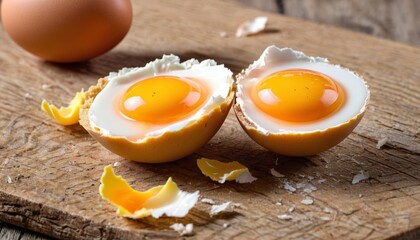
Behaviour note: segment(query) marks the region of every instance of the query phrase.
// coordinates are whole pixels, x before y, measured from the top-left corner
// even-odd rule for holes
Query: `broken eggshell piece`
[[[170,217],[185,217],[198,200],[199,196],[199,191],[192,193],[185,192],[180,190],[175,182],[173,182],[171,178],[168,179],[165,185],[156,186],[144,192],[137,191],[130,187],[128,183],[120,176],[116,176],[111,166],[109,165],[104,168],[104,172],[101,178],[101,184],[99,190],[100,194],[103,198],[117,207],[117,214],[126,217],[135,219],[150,216],[157,218],[161,217],[163,215]]]
[[[64,126],[72,125],[75,124],[79,122],[79,111],[81,106],[84,102],[85,92],[84,94],[83,89],[81,91],[76,93],[75,97],[73,98],[68,106],[69,107],[62,107],[58,108],[54,105],[50,104],[45,100],[42,101],[41,105],[41,109],[54,119],[60,124]]]
[[[239,183],[250,183],[258,179],[250,175],[249,169],[245,166],[236,161],[226,163],[206,158],[201,158],[197,160],[197,164],[202,173],[206,176],[210,177],[214,181],[216,181],[220,183],[224,183],[226,181],[235,181]]]

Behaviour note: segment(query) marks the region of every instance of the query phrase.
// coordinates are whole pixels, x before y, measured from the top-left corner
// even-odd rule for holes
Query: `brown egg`
[[[71,62],[82,61],[90,59],[100,55],[110,50],[122,40],[129,30],[132,20],[132,8],[130,0],[96,0],[64,1],[32,0],[33,1],[19,0],[3,0],[1,7],[1,15],[5,30],[16,43],[29,52],[47,61],[60,62]]]

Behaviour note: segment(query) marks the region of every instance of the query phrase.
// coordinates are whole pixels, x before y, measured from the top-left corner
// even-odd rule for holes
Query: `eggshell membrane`
[[[257,130],[253,124],[248,121],[243,114],[239,106],[240,105],[234,105],[234,110],[242,128],[254,141],[271,151],[284,155],[291,156],[308,156],[317,154],[330,148],[336,145],[345,139],[353,130],[358,124],[363,117],[365,108],[358,114],[347,122],[324,130],[309,132],[274,134],[270,133],[266,135]]]
[[[195,122],[178,131],[168,132],[156,137],[149,137],[140,142],[133,142],[124,137],[110,136],[105,136],[100,133],[99,129],[92,128],[89,119],[89,109],[96,95],[104,88],[107,83],[107,79],[99,79],[98,84],[90,88],[86,93],[85,102],[80,111],[80,123],[89,133],[93,137],[107,149],[127,159],[145,163],[160,163],[174,161],[186,156],[197,150],[210,140],[214,136],[221,126],[226,118],[232,105],[234,97],[234,93],[231,88],[228,96],[222,104],[213,108],[210,112],[204,115]]]

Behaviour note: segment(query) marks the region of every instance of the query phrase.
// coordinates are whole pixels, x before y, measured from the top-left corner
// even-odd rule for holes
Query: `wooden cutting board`
[[[85,239],[100,238],[175,238],[179,235],[168,227],[174,223],[193,223],[196,239],[282,239],[381,239],[389,237],[420,239],[420,49],[347,31],[250,9],[229,2],[196,0],[172,1],[157,0],[152,1],[134,1],[134,21],[130,32],[121,44],[112,51],[103,56],[88,62],[71,64],[56,64],[43,62],[22,51],[8,37],[1,27],[0,32],[0,132],[0,220],[56,237]],[[311,55],[327,57],[332,62],[354,70],[364,76],[371,89],[371,100],[364,119],[352,134],[336,147],[319,155],[303,158],[291,158],[277,155],[260,147],[246,136],[231,113],[218,134],[206,145],[193,155],[172,163],[153,165],[131,162],[112,154],[96,142],[80,126],[60,127],[40,110],[41,100],[45,98],[56,104],[66,104],[76,91],[96,83],[97,79],[123,67],[141,66],[167,53],[179,55],[183,61],[193,57],[201,60],[211,58],[226,65],[236,74],[256,59],[267,45],[289,46]],[[209,205],[198,203],[188,216],[180,219],[172,218],[129,220],[116,216],[114,207],[100,198],[98,193],[99,181],[104,166],[117,162],[122,164],[114,169],[138,189],[145,189],[165,182],[171,176],[182,189],[191,192],[199,190],[202,196],[220,203],[231,201],[242,205],[216,217],[209,217]],[[248,166],[258,180],[251,184],[226,183],[221,185],[202,175],[196,165],[196,159],[201,156],[225,160],[236,160]],[[259,15],[269,16],[269,28],[265,33],[247,38],[234,38],[234,32],[240,22]],[[289,193],[283,188],[286,181],[293,184],[309,181],[318,189],[309,194],[314,200],[313,205],[305,205],[300,202],[305,197],[300,188],[294,193]],[[371,178],[353,186],[351,178],[362,170],[368,172]],[[284,178],[273,177],[270,173],[271,167],[284,174]],[[376,147],[378,139],[389,138],[381,150]],[[282,214],[291,214],[292,220],[282,220],[277,217]],[[226,32],[230,35],[225,38],[220,36],[220,32]],[[279,200],[283,206],[276,205]]]

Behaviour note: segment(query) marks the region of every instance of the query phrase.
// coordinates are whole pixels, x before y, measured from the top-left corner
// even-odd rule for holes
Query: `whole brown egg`
[[[3,0],[1,7],[1,15],[4,28],[9,35],[16,43],[29,52],[47,61],[60,62],[74,62],[87,60],[100,55],[110,50],[122,40],[129,30],[132,20],[132,8],[130,0],[33,0],[29,1],[25,0]]]

